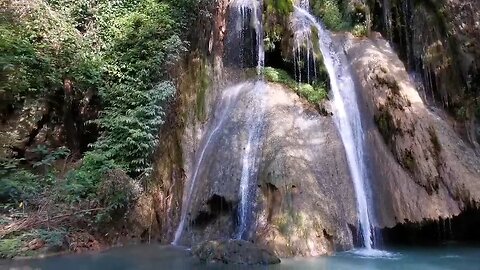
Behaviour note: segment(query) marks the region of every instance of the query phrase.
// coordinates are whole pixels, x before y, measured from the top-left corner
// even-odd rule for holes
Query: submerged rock
[[[206,241],[199,244],[191,250],[194,255],[204,262],[221,262],[227,264],[247,264],[251,265],[260,264],[264,265],[269,264],[277,264],[282,261],[274,254],[268,250],[260,247],[250,242],[242,240],[232,240],[228,240]]]

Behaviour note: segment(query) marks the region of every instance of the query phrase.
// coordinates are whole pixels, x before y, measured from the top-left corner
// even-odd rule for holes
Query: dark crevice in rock
[[[256,56],[257,56],[256,36],[255,30],[250,23],[250,18],[254,15],[248,10],[246,17],[249,19],[243,20],[244,25],[241,26],[242,34],[235,28],[239,27],[237,19],[241,17],[242,15],[234,13],[240,12],[236,9],[232,8],[227,11],[228,17],[224,58],[224,64],[226,67],[237,68],[254,68],[257,64]]]
[[[383,242],[386,246],[413,245],[437,245],[449,242],[470,242],[479,243],[480,241],[480,217],[480,210],[478,209],[469,208],[459,215],[452,218],[440,218],[434,221],[432,220],[424,221],[420,223],[415,223],[407,221],[403,224],[399,224],[392,228],[387,228],[381,229],[381,233]]]
[[[282,55],[282,51],[281,46],[283,45],[279,42],[275,42],[272,49],[265,51],[265,66],[283,70],[285,71],[289,74],[291,78],[295,78],[295,67],[293,63],[293,62],[286,61],[284,56]],[[307,73],[305,69],[304,73],[306,73],[301,77],[306,78]],[[312,73],[313,75],[313,70]]]
[[[323,235],[329,242],[333,242],[333,236],[326,231],[326,229],[323,229]]]
[[[218,216],[218,214],[216,214],[204,211],[200,211],[192,223],[193,223],[193,227],[198,228],[204,228],[209,224],[213,222]]]
[[[215,194],[210,197],[210,199],[206,203],[208,210],[204,210],[200,211],[192,222],[192,227],[201,229],[205,227],[215,221],[218,217],[223,215],[227,215],[232,212],[233,208],[234,208],[233,203],[225,199],[225,197]]]
[[[42,117],[36,124],[35,128],[30,132],[28,141],[26,143],[25,147],[28,147],[32,145],[36,137],[40,132],[43,127],[49,122],[51,113],[50,107],[48,107],[46,112]]]
[[[207,201],[207,205],[208,205],[211,212],[217,214],[225,214],[231,212],[233,208],[233,206],[232,202],[227,201],[223,196],[220,196],[216,194],[215,194]]]
[[[281,207],[282,197],[281,191],[274,185],[268,182],[263,185],[260,186],[261,189],[263,194],[267,199],[267,222],[272,222],[272,219],[274,215],[278,212],[280,207]]]
[[[348,227],[350,231],[352,236],[353,244],[355,246],[360,246],[362,244],[361,237],[359,234],[359,231],[357,227],[356,226],[352,224],[348,224]]]

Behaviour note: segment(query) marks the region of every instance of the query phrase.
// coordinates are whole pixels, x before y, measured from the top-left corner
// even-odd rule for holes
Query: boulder
[[[281,262],[281,261],[278,257],[268,250],[260,247],[250,242],[242,240],[220,240],[214,241],[206,241],[199,244],[192,249],[193,254],[203,262],[219,262],[227,264],[239,264],[258,265],[277,264]]]

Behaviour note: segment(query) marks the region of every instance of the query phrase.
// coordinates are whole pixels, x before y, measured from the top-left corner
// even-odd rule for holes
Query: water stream
[[[369,188],[368,173],[366,172],[364,146],[364,135],[357,100],[354,83],[349,70],[346,58],[342,51],[336,49],[330,35],[329,31],[306,10],[301,7],[295,7],[293,18],[293,24],[296,39],[306,39],[307,48],[312,41],[309,33],[312,26],[318,30],[318,44],[323,57],[324,63],[330,78],[331,90],[333,98],[333,106],[335,123],[339,131],[345,150],[351,175],[353,180],[357,203],[358,215],[363,245],[368,250],[372,249],[374,241],[374,237],[371,224],[370,201],[367,195]]]
[[[252,192],[254,184],[253,181],[258,177],[259,157],[259,152],[263,135],[264,100],[265,83],[260,80],[255,83],[252,95],[254,104],[256,104],[255,108],[250,108],[247,123],[248,131],[248,139],[242,159],[242,171],[239,194],[240,192],[239,223],[235,238],[239,239],[247,239],[249,230],[249,214],[252,213],[252,208],[254,197]]]
[[[249,230],[249,216],[252,212],[253,199],[252,188],[253,181],[257,178],[258,172],[258,155],[260,148],[263,130],[264,100],[265,83],[263,81],[262,71],[264,67],[264,61],[265,55],[264,51],[263,38],[262,10],[263,0],[235,0],[232,4],[242,15],[242,20],[246,20],[250,19],[256,34],[257,72],[257,80],[255,83],[253,91],[254,98],[252,103],[253,107],[247,113],[247,119],[248,137],[242,159],[242,170],[239,193],[240,201],[238,215],[238,227],[234,238],[241,239],[247,239]],[[250,18],[243,16],[248,13],[251,15]]]
[[[248,237],[249,223],[249,215],[252,211],[252,180],[256,179],[258,170],[258,154],[262,136],[263,126],[264,102],[263,94],[265,89],[265,84],[262,77],[262,72],[264,65],[264,54],[262,16],[262,8],[263,4],[262,0],[234,0],[231,4],[231,8],[235,11],[232,16],[237,16],[236,20],[237,24],[236,31],[242,45],[245,37],[246,27],[253,27],[256,34],[256,44],[250,48],[257,53],[257,80],[253,85],[252,94],[253,98],[250,104],[251,107],[246,114],[246,123],[248,130],[248,137],[241,160],[242,168],[239,193],[240,203],[238,217],[238,227],[235,234],[235,238],[240,239],[244,239]],[[182,210],[179,225],[175,233],[173,244],[178,245],[184,229],[195,188],[197,179],[199,177],[207,151],[214,140],[213,139],[221,129],[231,110],[234,104],[233,100],[242,92],[246,90],[251,83],[247,82],[243,82],[238,84],[230,89],[224,91],[221,104],[217,106],[218,108],[214,115],[219,118],[210,132],[206,134],[205,138],[199,148],[200,150],[193,168],[193,172],[186,185],[187,191],[184,195],[182,206]],[[243,47],[238,54],[243,54]]]
[[[185,185],[187,191],[184,195],[179,226],[177,228],[172,244],[178,245],[185,227],[185,224],[194,191],[196,181],[199,176],[200,169],[202,168],[205,157],[213,138],[217,135],[218,131],[222,128],[234,104],[236,99],[241,91],[245,86],[245,84],[238,84],[223,91],[221,100],[215,112],[215,116],[218,120],[202,142],[199,148],[199,153],[195,160],[197,161],[194,165],[192,175],[188,178],[189,180]]]

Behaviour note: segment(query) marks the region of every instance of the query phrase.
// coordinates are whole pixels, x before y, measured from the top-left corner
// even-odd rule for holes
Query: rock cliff
[[[344,41],[345,50],[350,58],[353,69],[357,75],[361,92],[367,108],[365,117],[375,122],[376,127],[369,130],[368,135],[374,154],[375,169],[377,173],[373,186],[377,208],[378,226],[383,227],[405,222],[419,222],[455,216],[470,206],[477,207],[480,200],[480,159],[469,143],[464,141],[454,130],[454,122],[442,110],[428,107],[420,97],[403,64],[393,50],[384,39],[377,35],[369,39],[355,39],[351,37]]]

